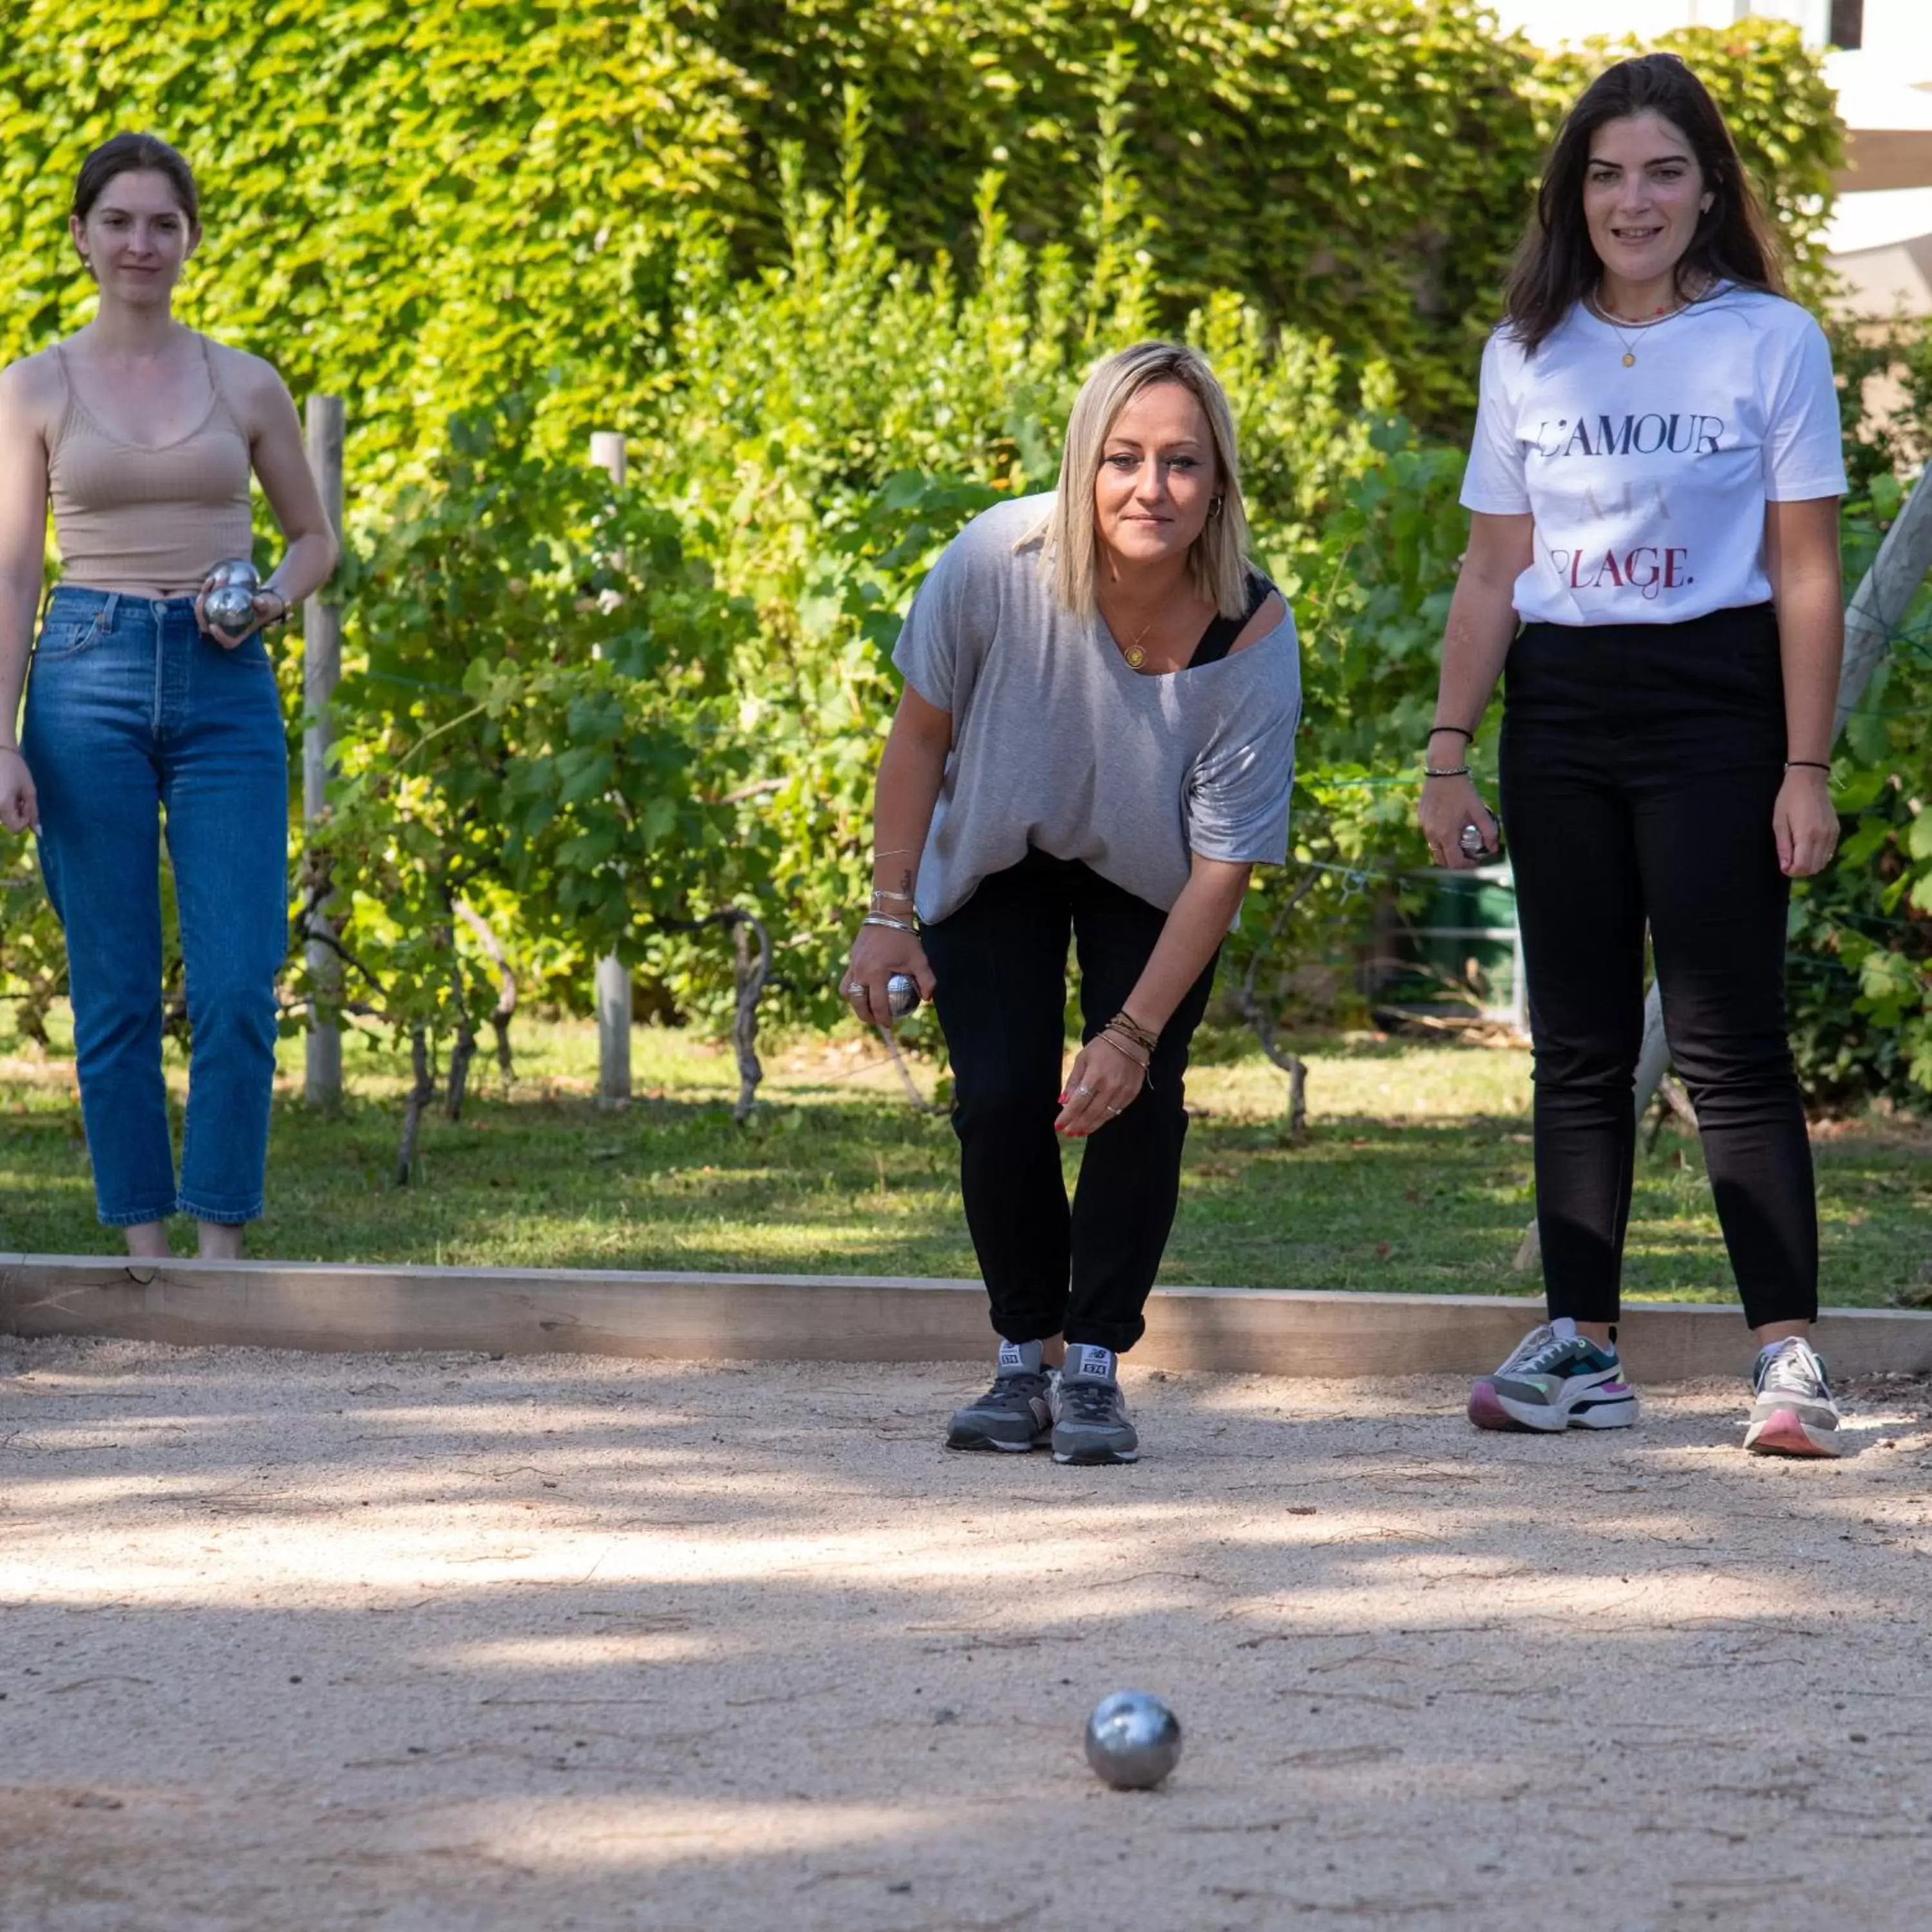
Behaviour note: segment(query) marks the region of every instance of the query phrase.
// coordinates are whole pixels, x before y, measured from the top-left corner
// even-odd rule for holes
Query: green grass
[[[636,1102],[618,1113],[594,1103],[596,1035],[588,1026],[520,1023],[517,1084],[506,1098],[481,1059],[463,1121],[426,1120],[414,1185],[392,1184],[403,1082],[396,1060],[352,1039],[346,1055],[351,1098],[341,1118],[318,1118],[299,1102],[301,1042],[286,1042],[272,1144],[269,1218],[250,1234],[251,1252],[303,1259],[970,1276],[975,1270],[960,1216],[952,1136],[945,1120],[914,1112],[872,1041],[804,1041],[769,1049],[763,1103],[748,1130],[731,1120],[736,1071],[730,1054],[679,1033],[641,1028],[635,1036]],[[1532,1212],[1526,1052],[1350,1036],[1307,1042],[1311,1141],[1292,1149],[1280,1132],[1285,1083],[1239,1034],[1208,1037],[1189,1087],[1194,1106],[1181,1213],[1162,1274],[1167,1282],[1454,1292],[1534,1292],[1510,1265]],[[1932,1246],[1932,1134],[1925,1125],[1877,1118],[1823,1128],[1816,1135],[1828,1300],[1874,1306],[1927,1279]],[[70,1062],[0,1040],[0,1250],[112,1252],[116,1238],[95,1222]],[[1626,1287],[1636,1297],[1724,1300],[1731,1295],[1720,1241],[1696,1144],[1670,1132],[1642,1163],[1630,1222]],[[170,1049],[170,1082],[178,1102],[185,1070]],[[914,1060],[913,1076],[930,1093],[934,1069]]]

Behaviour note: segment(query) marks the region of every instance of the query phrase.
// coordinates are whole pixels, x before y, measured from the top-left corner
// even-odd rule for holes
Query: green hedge
[[[866,98],[872,122],[863,186],[902,254],[970,256],[986,171],[1004,172],[1003,208],[1021,241],[1066,245],[1083,266],[1100,245],[1092,214],[1144,261],[1156,314],[1174,323],[1217,290],[1250,298],[1275,320],[1394,365],[1412,414],[1447,424],[1469,400],[1472,332],[1487,324],[1551,117],[1605,50],[1545,62],[1466,0],[1358,0],[1231,7],[1225,0],[580,0],[568,5],[530,0],[203,0],[195,9],[131,0],[90,17],[61,0],[12,0],[0,68],[0,357],[40,345],[84,317],[88,298],[62,218],[74,170],[86,148],[117,129],[148,126],[182,146],[204,177],[209,238],[184,291],[186,317],[274,359],[298,392],[332,388],[352,397],[362,475],[409,464],[447,418],[563,374],[549,405],[558,447],[662,378],[664,330],[690,298],[682,269],[694,237],[718,236],[740,273],[783,261],[785,157],[796,154],[804,186],[838,190],[838,128],[848,88]],[[1816,64],[1789,26],[1762,23],[1666,37],[1712,80],[1801,258],[1809,254],[1836,144]]]

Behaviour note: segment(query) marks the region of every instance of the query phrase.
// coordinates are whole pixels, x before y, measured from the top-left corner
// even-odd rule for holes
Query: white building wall
[[[1894,78],[1919,86],[1932,86],[1932,0],[1866,0],[1862,50],[1873,63],[1882,63]]]
[[[1686,26],[1723,26],[1752,14],[1790,20],[1801,27],[1808,44],[1824,45],[1829,24],[1830,0],[1490,0],[1504,27],[1522,28],[1538,46],[1552,46],[1601,36],[1647,39]],[[1885,31],[1922,38],[1932,34],[1932,0],[1866,0],[1866,44],[1871,45],[1874,29],[1884,22]]]

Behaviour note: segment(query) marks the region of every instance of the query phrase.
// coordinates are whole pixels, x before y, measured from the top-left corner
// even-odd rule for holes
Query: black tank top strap
[[[1191,669],[1219,661],[1228,656],[1238,635],[1273,593],[1275,587],[1264,575],[1251,570],[1248,579],[1248,597],[1246,608],[1240,615],[1233,616],[1217,614],[1205,629],[1186,668]]]

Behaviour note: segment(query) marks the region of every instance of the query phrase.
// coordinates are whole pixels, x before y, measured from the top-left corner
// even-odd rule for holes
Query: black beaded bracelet
[[[1828,763],[1800,760],[1788,760],[1784,762],[1784,769],[1787,770],[1796,768],[1811,769],[1829,772],[1831,767]]]
[[[1436,724],[1431,727],[1428,736],[1431,740],[1434,736],[1447,732],[1460,736],[1472,746],[1476,742],[1474,733],[1472,730],[1450,724]]]

